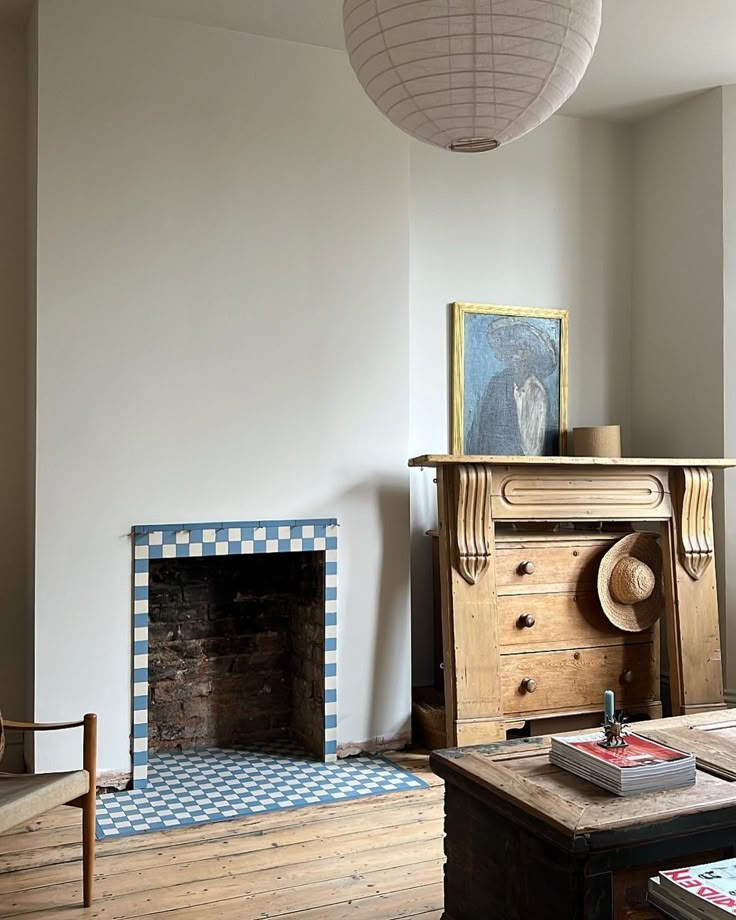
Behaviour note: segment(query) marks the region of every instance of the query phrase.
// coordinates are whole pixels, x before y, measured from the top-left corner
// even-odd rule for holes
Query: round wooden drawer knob
[[[623,683],[627,685],[631,685],[634,681],[634,674],[632,670],[627,670],[622,674],[622,679]]]
[[[536,621],[534,616],[530,614],[521,615],[518,620],[518,628],[530,628],[534,627]]]
[[[519,564],[518,570],[519,574],[525,575],[532,575],[535,571],[535,564],[531,561],[526,561]]]
[[[537,681],[530,677],[526,677],[521,683],[521,687],[522,691],[528,693],[532,693],[536,691],[537,687]]]

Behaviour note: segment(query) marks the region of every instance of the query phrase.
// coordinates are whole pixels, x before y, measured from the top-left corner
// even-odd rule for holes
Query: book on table
[[[550,760],[555,765],[602,787],[615,794],[623,796],[644,792],[681,788],[694,784],[696,777],[696,764],[694,755],[675,750],[632,733],[626,736],[626,746],[608,747],[601,746],[602,732],[551,738]]]
[[[736,857],[724,860],[687,868],[660,871],[648,884],[648,897],[652,905],[677,920],[718,920],[736,916]]]

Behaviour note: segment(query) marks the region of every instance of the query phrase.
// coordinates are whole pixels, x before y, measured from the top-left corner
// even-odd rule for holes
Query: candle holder
[[[619,748],[628,746],[625,736],[630,730],[630,726],[625,723],[622,714],[620,713],[611,717],[606,717],[603,725],[604,739],[598,742],[599,746],[609,749]]]

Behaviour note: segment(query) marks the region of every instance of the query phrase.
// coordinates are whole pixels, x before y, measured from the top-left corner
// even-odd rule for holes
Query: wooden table
[[[447,743],[460,746],[505,740],[508,730],[535,719],[579,717],[599,711],[603,690],[613,688],[626,709],[659,718],[659,641],[657,632],[627,634],[610,628],[598,601],[595,586],[598,562],[618,538],[615,533],[636,522],[658,533],[663,560],[663,618],[667,626],[671,704],[674,715],[701,713],[724,705],[712,518],[713,470],[736,465],[736,460],[687,459],[463,456],[425,455],[410,460],[410,466],[436,469]],[[538,528],[535,536],[510,530],[512,526]],[[539,527],[559,526],[558,534],[540,532]]]
[[[696,753],[698,768],[696,785],[688,789],[620,798],[549,764],[549,738],[537,737],[432,753],[431,766],[446,782],[445,815],[445,920],[647,920],[661,915],[646,906],[646,881],[661,869],[691,865],[736,855],[736,717],[736,712],[722,711],[654,721],[637,725],[638,733]]]

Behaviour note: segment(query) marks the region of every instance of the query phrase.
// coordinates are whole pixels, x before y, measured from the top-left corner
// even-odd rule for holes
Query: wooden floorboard
[[[430,772],[426,755],[393,755],[400,765],[421,775],[431,788],[252,817],[98,842],[95,904],[88,910],[81,909],[80,812],[62,808],[0,837],[0,918],[30,920],[169,920],[262,920],[266,918],[303,918],[307,920],[400,920],[439,920],[442,913],[443,818],[441,781]]]
[[[326,805],[308,809],[294,809],[252,817],[246,822],[223,822],[191,826],[179,829],[103,841],[98,848],[98,858],[131,854],[122,872],[139,866],[162,865],[192,853],[204,856],[223,853],[223,846],[231,853],[271,847],[273,838],[280,842],[287,835],[291,841],[316,839],[356,829],[380,827],[392,822],[403,823],[415,817],[420,820],[437,815],[436,808],[442,801],[442,788],[411,792],[410,797],[394,794],[331,806]],[[40,880],[47,875],[53,876],[53,867],[77,861],[80,855],[80,817],[78,817],[74,843],[66,843],[53,831],[35,833],[27,847],[18,850],[14,834],[0,839],[12,841],[10,852],[0,851],[0,893],[4,892],[6,879],[2,872],[14,872],[13,885],[17,887],[19,878],[30,877],[33,885],[48,883]],[[239,825],[237,839],[233,840],[233,824]]]

